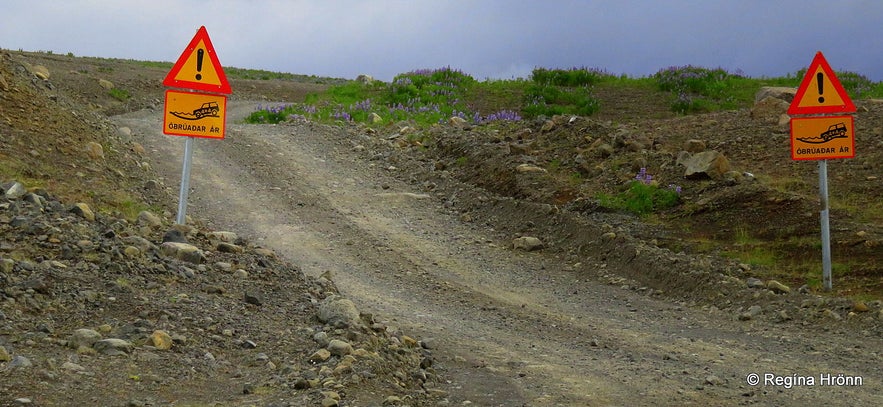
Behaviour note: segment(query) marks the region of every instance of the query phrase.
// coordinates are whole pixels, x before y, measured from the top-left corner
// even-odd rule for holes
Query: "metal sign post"
[[[187,201],[190,187],[190,173],[192,160],[194,137],[223,139],[225,132],[226,110],[226,95],[232,92],[231,88],[206,30],[202,25],[164,80],[163,85],[179,88],[198,90],[202,92],[167,90],[165,96],[163,127],[164,134],[186,137],[178,210],[176,224],[186,224]]]
[[[179,195],[179,202],[176,223],[182,225],[186,223],[186,217],[187,201],[189,193],[190,173],[193,149],[194,137],[186,137],[183,163],[182,180]]]
[[[855,134],[853,117],[840,115],[833,116],[829,114],[855,113],[856,107],[821,52],[817,52],[787,111],[790,116],[791,138],[791,156],[793,160],[819,160],[819,179],[821,208],[820,213],[823,271],[823,291],[832,291],[832,273],[827,174],[827,159],[851,158],[855,157]]]
[[[832,271],[831,256],[830,237],[829,214],[827,175],[827,160],[821,160],[819,163],[819,177],[821,208],[820,216],[821,224],[822,253],[823,269],[823,286],[825,291],[831,291],[832,287]]]

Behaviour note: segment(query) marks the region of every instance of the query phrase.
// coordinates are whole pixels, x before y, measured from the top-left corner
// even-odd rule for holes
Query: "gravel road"
[[[601,281],[608,265],[595,258],[576,258],[551,251],[515,251],[511,246],[512,237],[497,228],[494,221],[518,222],[517,214],[502,211],[484,219],[468,219],[456,210],[457,200],[468,193],[489,205],[501,200],[439,174],[435,179],[418,176],[397,164],[394,149],[385,147],[385,136],[313,124],[257,125],[237,124],[257,103],[229,102],[227,135],[225,140],[196,139],[188,214],[222,230],[233,230],[279,252],[311,275],[330,274],[343,293],[358,303],[360,310],[425,338],[433,349],[453,405],[512,406],[667,405],[883,405],[881,358],[883,338],[845,328],[757,320],[739,321],[735,313],[679,302],[646,291]],[[146,147],[151,165],[164,175],[165,185],[178,191],[184,139],[162,135],[160,111],[144,110],[113,118],[118,125],[132,128],[135,139]],[[752,374],[757,374],[761,383],[752,386]]]

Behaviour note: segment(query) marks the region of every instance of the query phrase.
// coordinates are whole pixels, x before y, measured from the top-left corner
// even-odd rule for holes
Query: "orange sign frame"
[[[853,158],[855,154],[855,133],[853,116],[838,116],[800,117],[791,119],[791,155],[793,160],[820,160],[844,158]]]
[[[227,96],[183,91],[167,90],[165,94],[163,133],[169,135],[223,139],[225,134],[225,128],[226,104]]]
[[[189,44],[185,49],[164,80],[163,85],[171,87],[198,90],[223,94],[231,94],[232,90],[217,56],[212,43],[205,27],[201,26]]]

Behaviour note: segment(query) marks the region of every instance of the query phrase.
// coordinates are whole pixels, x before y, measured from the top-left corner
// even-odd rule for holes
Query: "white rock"
[[[102,339],[102,335],[93,329],[76,329],[68,340],[69,347],[76,349],[82,346],[87,347],[92,347],[94,343]]]
[[[544,246],[543,242],[539,239],[535,237],[523,236],[525,237],[520,237],[513,240],[513,248],[519,250],[530,251],[541,250]]]
[[[353,352],[353,347],[347,342],[335,339],[330,341],[327,347],[328,351],[333,355],[338,356],[344,356],[349,354]]]
[[[331,296],[321,303],[318,309],[318,317],[321,322],[334,326],[349,326],[355,324],[360,319],[360,314],[353,302],[347,299]]]

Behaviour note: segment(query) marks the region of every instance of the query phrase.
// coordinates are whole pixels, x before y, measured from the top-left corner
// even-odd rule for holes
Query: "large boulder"
[[[755,103],[758,103],[768,97],[771,97],[782,100],[790,104],[796,93],[796,88],[786,87],[762,87],[755,93]]]
[[[691,155],[685,152],[680,158],[678,162],[686,167],[685,178],[690,179],[703,179],[707,178],[716,179],[721,179],[730,169],[729,161],[724,155],[717,151],[713,150],[708,150],[697,154]]]
[[[771,123],[778,123],[780,116],[787,113],[790,103],[782,99],[771,96],[767,96],[752,107],[750,114],[753,119],[765,121]]]
[[[360,318],[360,313],[353,302],[347,299],[335,296],[328,298],[319,305],[318,310],[318,317],[320,321],[329,325],[337,327],[346,327],[356,325]]]

